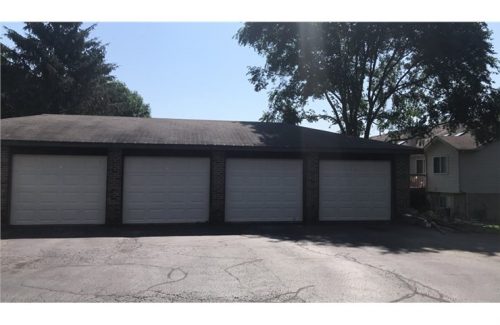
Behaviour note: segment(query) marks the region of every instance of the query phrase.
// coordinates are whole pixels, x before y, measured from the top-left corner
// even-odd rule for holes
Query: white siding
[[[460,153],[460,183],[461,191],[469,193],[500,193],[500,140],[491,144],[489,144],[476,151],[464,151]]]
[[[427,186],[427,190],[431,192],[459,193],[459,154],[457,150],[452,147],[437,140],[426,149]],[[442,157],[443,156],[448,158],[448,172],[443,174],[435,174],[433,167],[433,157]]]

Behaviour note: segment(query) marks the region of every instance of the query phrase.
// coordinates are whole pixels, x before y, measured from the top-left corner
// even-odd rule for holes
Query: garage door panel
[[[209,204],[210,162],[208,158],[160,157],[126,157],[124,171],[123,219],[125,223],[174,223],[207,222],[209,215]]]
[[[19,207],[16,213],[17,214],[16,217],[17,224],[24,224],[29,221],[34,219],[35,215],[35,211],[30,209],[28,210],[24,209],[21,207]]]
[[[39,218],[40,224],[49,224],[56,223],[59,221],[63,221],[65,217],[64,212],[66,211],[61,211],[62,213],[60,218],[56,217],[58,211],[57,210],[49,209],[46,210],[42,208],[38,212],[35,216]]]
[[[106,168],[107,158],[103,156],[92,156],[40,155],[17,154],[13,155],[12,172],[11,223],[15,225],[58,224],[85,224],[92,223],[101,224],[105,222],[106,180]]]
[[[226,220],[230,222],[276,221],[300,221],[302,217],[302,161],[289,159],[228,159],[226,163]]]
[[[319,214],[320,220],[390,220],[390,161],[321,160],[320,163],[320,199]]]

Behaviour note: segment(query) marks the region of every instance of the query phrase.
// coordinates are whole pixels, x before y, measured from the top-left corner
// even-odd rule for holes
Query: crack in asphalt
[[[263,300],[263,302],[272,302],[277,299],[277,302],[289,302],[295,299],[297,299],[301,301],[302,302],[306,302],[306,301],[298,296],[302,291],[311,288],[316,287],[313,285],[309,285],[298,288],[296,291],[284,292],[286,293],[279,294],[270,298]],[[292,296],[282,301],[280,299],[283,297],[288,295],[292,295]]]
[[[172,283],[179,282],[187,278],[188,274],[188,273],[183,270],[179,267],[175,267],[177,268],[172,268],[170,272],[166,275],[169,280],[155,284],[151,286],[144,290],[137,292],[136,294],[142,293],[150,290],[153,288],[163,285]],[[176,279],[172,279],[172,274],[176,271],[182,273],[182,275],[180,278]]]
[[[117,301],[143,301],[153,299],[197,301],[209,301],[213,299],[225,301],[272,302],[289,302],[294,301],[307,302],[299,295],[305,290],[316,287],[312,285],[303,286],[294,291],[279,293],[279,291],[290,289],[274,272],[262,263],[262,267],[273,275],[284,285],[286,289],[271,290],[266,294],[259,296],[251,291],[251,284],[246,283],[245,278],[241,279],[233,269],[242,266],[246,266],[265,260],[257,258],[241,262],[224,268],[224,272],[236,280],[242,291],[234,296],[222,297],[211,297],[206,295],[200,295],[196,292],[168,293],[156,288],[163,285],[183,281],[188,277],[188,273],[179,267],[169,267],[151,264],[131,263],[77,264],[64,264],[38,269],[37,273],[53,269],[69,267],[131,266],[141,266],[158,268],[168,270],[167,280],[152,285],[142,290],[119,294],[107,294],[103,293],[109,286],[101,287],[91,293],[77,292],[60,289],[33,286],[21,283],[20,286],[28,288],[43,290],[50,292],[86,297],[86,299],[101,299]],[[402,302],[417,296],[423,297],[438,302],[451,302],[455,300],[432,287],[402,275],[392,270],[384,269],[383,267],[363,262],[349,253],[329,253],[312,249],[306,242],[299,242],[294,245],[312,253],[340,259],[361,265],[380,272],[398,281],[407,292],[389,302]],[[143,246],[137,237],[133,239],[125,239],[116,245],[117,250],[122,253],[130,253]],[[24,268],[43,259],[41,258],[32,261],[12,263],[9,267],[18,268]],[[192,255],[177,253],[176,254],[203,258],[242,259],[244,257],[227,257],[204,255]],[[46,257],[61,257],[56,253],[48,253]],[[43,292],[34,299],[44,301]],[[248,247],[249,252],[254,252],[253,247]],[[228,246],[226,242],[220,241],[223,246]],[[75,262],[82,262],[78,258]],[[167,246],[160,245],[165,248],[170,248]],[[66,253],[61,255],[66,258]],[[196,247],[207,247],[203,246],[192,246]],[[151,246],[161,246],[153,244]],[[150,245],[148,242],[143,244]],[[259,272],[261,267],[259,263]]]
[[[106,301],[121,302],[142,302],[153,301],[184,302],[271,302],[288,294],[293,294],[293,296],[283,301],[284,302],[289,302],[297,298],[304,303],[304,300],[295,296],[295,293],[299,294],[303,290],[307,289],[309,286],[301,288],[293,292],[289,292],[271,297],[266,299],[262,299],[254,296],[227,297],[223,296],[213,296],[205,294],[201,296],[197,293],[192,292],[174,293],[167,293],[160,290],[148,290],[143,293],[121,294],[109,294],[89,293],[75,292],[64,290],[59,290],[22,284],[23,287],[51,292],[75,295],[83,297],[87,299],[102,299],[105,303]],[[38,296],[39,301],[45,301],[41,293]]]
[[[297,289],[297,290],[274,295],[267,295],[267,297],[259,297],[254,294],[250,296],[215,296],[208,295],[205,293],[201,296],[194,292],[172,293],[168,293],[158,290],[148,291],[154,295],[141,298],[144,300],[152,298],[156,298],[162,301],[166,299],[169,301],[178,302],[182,301],[195,302],[254,302],[258,303],[269,302],[294,302],[292,301],[307,302],[298,295],[303,291],[315,286],[309,285]],[[285,299],[281,299],[289,295],[292,295]]]
[[[25,283],[21,283],[20,286],[26,288],[31,289],[35,289],[47,291],[51,292],[58,293],[70,294],[78,296],[94,296],[96,297],[100,295],[95,294],[88,294],[70,291],[68,290],[54,289],[43,287],[36,286],[24,284]]]
[[[418,295],[419,296],[425,297],[438,302],[452,302],[453,298],[449,297],[438,290],[427,285],[421,283],[417,281],[406,277],[394,271],[389,270],[364,262],[359,261],[357,258],[353,257],[349,254],[330,254],[322,252],[317,251],[309,248],[304,245],[297,244],[297,246],[304,249],[314,253],[337,258],[341,258],[345,260],[349,261],[371,268],[375,269],[386,274],[391,275],[405,285],[411,292],[389,302],[401,302],[408,299]],[[430,294],[422,291],[418,286],[422,287],[435,294],[434,296]]]
[[[254,260],[249,260],[241,263],[235,264],[225,268],[224,271],[238,282],[239,286],[246,289],[250,293],[254,296],[246,301],[255,302],[265,302],[274,300],[279,298],[283,296],[292,294],[292,297],[283,302],[287,302],[296,298],[297,298],[304,302],[302,298],[296,296],[303,290],[314,286],[308,286],[302,287],[295,291],[287,292],[273,296],[269,298],[264,298],[264,299],[257,297],[255,293],[249,287],[244,285],[239,277],[229,270],[236,267],[252,264],[263,261],[263,259],[252,259]],[[280,282],[284,284],[281,278],[263,264],[262,263],[262,267],[266,269],[270,273]]]
[[[145,296],[141,295],[145,293],[156,287],[167,284],[179,282],[187,278],[188,273],[178,266],[173,268],[169,268],[170,270],[167,276],[168,280],[157,283],[145,289],[137,291],[133,293],[120,295],[116,294],[100,294],[107,288],[101,288],[95,293],[83,293],[82,290],[78,292],[67,290],[56,289],[44,287],[30,285],[23,283],[19,285],[26,288],[28,288],[48,291],[51,292],[68,294],[80,296],[99,298],[114,298],[115,300],[125,298],[132,298],[138,300],[142,300]],[[87,266],[112,266],[135,265],[162,268],[168,268],[162,266],[142,264],[126,263],[122,263],[118,264],[89,265],[71,265],[59,266],[62,267],[70,267],[74,266],[78,267]],[[174,279],[173,276],[176,272],[180,272],[182,274],[180,278]],[[43,301],[40,293],[39,298]]]
[[[141,296],[135,293],[133,294],[109,294],[89,293],[75,292],[67,290],[56,289],[52,289],[48,288],[22,284],[20,285],[25,288],[42,290],[46,291],[61,294],[69,294],[83,297],[96,299],[97,298],[105,299],[110,299],[116,302],[120,302],[127,299],[133,301],[142,301],[147,299],[147,296]],[[45,301],[42,296],[42,294],[39,294],[38,297],[41,301]]]
[[[408,289],[412,291],[411,293],[402,296],[389,302],[400,302],[410,298],[417,295],[421,296],[426,297],[435,301],[442,302],[451,302],[453,299],[447,296],[438,290],[427,285],[421,283],[417,281],[406,277],[394,271],[389,270],[367,263],[362,262],[348,254],[338,254],[337,256],[361,265],[376,269],[380,271],[393,276],[405,285]],[[438,296],[436,296],[423,292],[418,286],[422,287]]]
[[[244,286],[241,282],[240,278],[228,270],[230,269],[249,264],[258,263],[256,262],[260,262],[264,259],[254,259],[252,260],[251,260],[240,263],[224,268],[224,271],[229,275],[235,279],[236,279],[240,286]]]

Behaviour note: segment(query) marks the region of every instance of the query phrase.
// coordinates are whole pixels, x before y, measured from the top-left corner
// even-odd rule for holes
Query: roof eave
[[[3,139],[1,141],[2,145],[26,147],[56,147],[104,148],[139,149],[161,149],[184,150],[202,150],[241,151],[281,152],[293,152],[297,153],[306,152],[329,153],[344,153],[387,154],[414,154],[423,153],[423,149],[406,147],[400,148],[332,148],[310,147],[306,148],[288,147],[254,146],[211,145],[174,144],[159,144],[137,143],[81,142],[34,141]]]

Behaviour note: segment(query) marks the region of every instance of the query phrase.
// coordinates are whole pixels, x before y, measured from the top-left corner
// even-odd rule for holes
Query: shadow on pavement
[[[260,237],[267,238],[271,241],[311,242],[320,245],[329,245],[351,247],[377,247],[385,253],[436,252],[443,250],[452,250],[473,252],[492,256],[500,254],[500,238],[499,234],[483,233],[451,233],[442,234],[433,229],[426,229],[410,225],[394,223],[373,223],[359,222],[357,223],[339,223],[308,225],[296,224],[235,224],[213,225],[202,224],[176,225],[133,225],[111,226],[23,226],[2,228],[1,239],[56,238],[126,237],[191,236],[243,235],[249,237]]]

